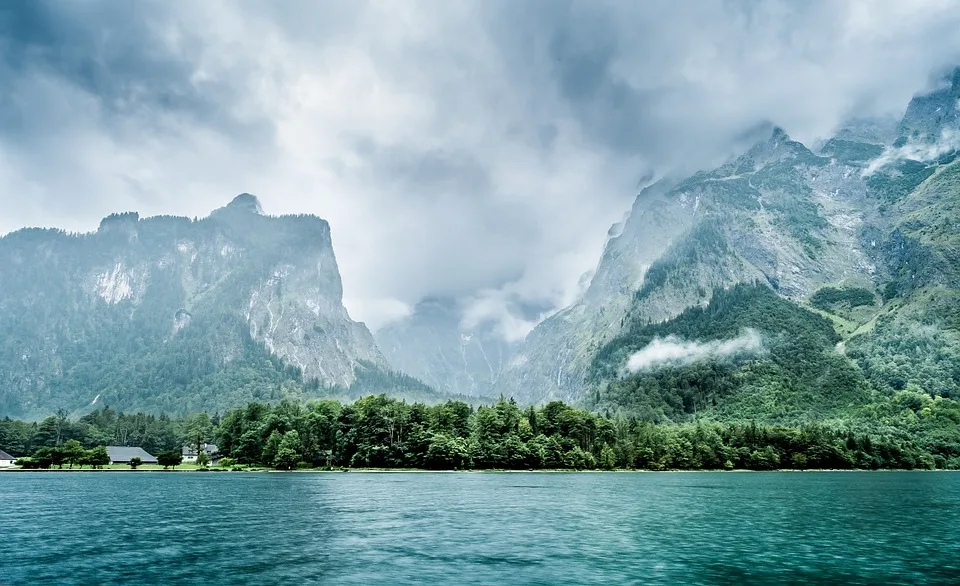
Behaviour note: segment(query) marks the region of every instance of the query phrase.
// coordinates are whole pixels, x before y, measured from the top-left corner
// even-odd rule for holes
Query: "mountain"
[[[843,153],[840,157],[814,153],[776,127],[767,138],[727,165],[678,181],[664,180],[640,192],[624,226],[609,239],[594,278],[579,302],[544,321],[529,335],[521,354],[524,365],[507,375],[513,389],[534,401],[581,398],[594,354],[632,322],[658,322],[675,317],[688,307],[708,304],[715,290],[742,282],[761,281],[787,298],[802,300],[824,284],[837,282],[872,283],[877,268],[869,250],[861,246],[861,227],[873,217],[855,153]],[[845,143],[827,143],[825,151],[843,150]],[[882,147],[866,144],[865,148],[878,155]]]
[[[907,108],[899,127],[899,146],[907,143],[908,141],[925,143],[936,142],[942,139],[944,132],[951,134],[956,133],[960,127],[960,111],[958,111],[958,100],[960,100],[960,68],[956,68],[950,75],[943,78],[936,90],[913,98]]]
[[[771,127],[764,138],[726,164],[685,177],[668,177],[640,191],[626,219],[610,228],[605,248],[586,291],[577,301],[541,322],[521,344],[498,345],[496,336],[479,336],[462,328],[455,302],[426,301],[409,317],[377,333],[377,340],[395,366],[440,388],[473,394],[478,385],[529,404],[561,400],[607,410],[625,410],[655,419],[683,418],[705,407],[718,413],[764,415],[772,419],[811,420],[868,401],[873,394],[918,388],[935,395],[952,396],[960,392],[958,329],[954,313],[960,256],[951,222],[958,215],[955,152],[960,144],[960,68],[944,78],[934,91],[913,97],[901,118],[854,118],[814,149],[792,139],[783,129]],[[727,370],[706,382],[691,376],[702,364],[661,364],[651,371],[623,372],[631,356],[669,337],[682,350],[684,343],[723,343],[723,335],[737,341],[743,327],[756,333],[766,351],[761,355],[711,361]],[[739,389],[735,394],[706,392],[706,405],[664,389],[662,381],[704,389],[712,385]],[[740,309],[728,318],[737,328],[691,325],[691,319],[728,311],[733,298]],[[795,316],[784,323],[812,332],[802,349],[783,342],[797,333],[776,324],[778,317]],[[785,363],[790,354],[800,355],[822,378],[810,378]],[[770,304],[770,312],[761,316],[747,311],[751,302]],[[822,324],[831,324],[834,336],[823,336]],[[662,368],[680,368],[668,380]],[[755,376],[760,365],[771,377]]]
[[[255,196],[243,194],[199,221],[178,217],[140,218],[137,213],[114,214],[104,219],[95,233],[71,234],[51,229],[23,229],[0,238],[0,415],[18,416],[44,414],[62,408],[69,412],[96,404],[158,412],[223,409],[248,400],[272,400],[319,391],[321,387],[351,387],[358,367],[386,371],[389,367],[365,325],[351,320],[342,303],[342,287],[327,222],[315,216],[264,216]]]
[[[954,310],[960,288],[960,242],[953,227],[960,202],[960,163],[955,159],[960,68],[932,93],[914,97],[898,125],[887,120],[854,120],[814,152],[779,129],[728,164],[681,179],[665,179],[640,192],[626,222],[613,228],[588,291],[574,304],[545,320],[530,333],[497,389],[531,403],[560,399],[660,420],[712,414],[719,417],[761,416],[773,420],[811,420],[866,404],[874,395],[911,389],[944,396],[960,395],[960,312]],[[755,335],[760,352],[725,354],[717,349],[735,347],[748,338]],[[644,368],[627,368],[638,360]]]
[[[489,323],[467,328],[462,325],[463,308],[454,299],[430,297],[419,302],[410,316],[387,325],[374,333],[376,341],[392,366],[423,381],[432,387],[450,393],[474,397],[492,397],[502,374],[508,367],[518,344],[508,342],[489,327]]]

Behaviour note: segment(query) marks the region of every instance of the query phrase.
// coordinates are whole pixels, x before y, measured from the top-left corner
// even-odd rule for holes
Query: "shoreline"
[[[419,473],[434,474],[480,474],[484,473],[501,474],[533,473],[570,474],[595,473],[607,474],[614,473],[649,473],[653,474],[678,473],[821,473],[829,472],[862,473],[909,472],[960,472],[960,470],[942,469],[898,469],[894,468],[874,469],[778,469],[766,470],[734,469],[730,470],[720,469],[673,469],[663,470],[629,469],[601,470],[540,469],[534,470],[500,469],[440,470],[416,468],[367,468],[333,469],[312,468],[308,469],[280,470],[265,468],[258,468],[235,470],[223,468],[194,469],[78,469],[42,469],[0,468],[0,473],[183,473],[324,473],[331,474],[352,473],[375,474]]]

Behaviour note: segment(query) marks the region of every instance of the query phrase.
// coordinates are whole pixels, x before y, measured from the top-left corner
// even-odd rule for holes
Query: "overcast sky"
[[[350,314],[376,328],[429,294],[483,300],[477,307],[521,331],[530,324],[504,316],[522,306],[535,313],[565,305],[576,295],[579,278],[596,265],[608,226],[628,211],[642,177],[682,167],[706,166],[729,154],[739,135],[770,120],[801,141],[825,137],[848,115],[897,114],[936,71],[960,62],[960,2],[797,1],[470,1],[136,2],[15,1],[0,3],[0,234],[29,224],[89,232],[111,211],[203,216],[241,192],[255,193],[268,214],[312,212],[330,221]]]

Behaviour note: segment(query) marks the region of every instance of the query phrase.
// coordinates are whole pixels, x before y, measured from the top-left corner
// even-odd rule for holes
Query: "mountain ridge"
[[[723,223],[736,237],[716,232],[718,246],[727,246],[719,256],[685,257],[687,262],[659,273],[651,267],[620,332],[595,355],[626,360],[612,348],[626,344],[638,351],[653,324],[661,335],[686,331],[691,344],[722,342],[707,330],[683,329],[688,312],[725,303],[728,288],[750,282],[748,278],[712,282],[714,293],[674,315],[653,315],[641,305],[647,291],[668,290],[675,275],[703,275],[707,265],[727,262],[738,253],[751,252],[736,241],[748,237],[775,202],[773,225],[781,230],[766,233],[764,251],[775,251],[777,270],[755,280],[795,307],[830,320],[839,338],[836,348],[827,340],[778,359],[757,358],[739,367],[724,367],[724,360],[716,361],[717,368],[734,368],[722,376],[690,366],[665,368],[658,377],[673,371],[673,385],[721,393],[699,417],[727,419],[748,417],[775,420],[780,408],[793,404],[792,423],[802,423],[814,411],[820,417],[841,416],[877,397],[911,389],[935,396],[954,397],[958,395],[960,344],[958,316],[951,303],[958,298],[959,245],[950,226],[958,211],[960,166],[954,150],[940,148],[944,138],[960,129],[954,96],[960,76],[960,68],[951,75],[951,86],[912,99],[899,126],[901,136],[886,144],[839,139],[828,140],[817,154],[796,148],[799,160],[754,166],[748,186],[757,189],[757,208],[749,219],[726,214]],[[585,398],[597,407],[616,408],[633,403],[650,405],[658,387],[649,373],[601,375],[604,362],[595,360],[589,372],[593,382],[583,386],[596,394]],[[826,372],[839,367],[848,369],[844,384],[804,382],[804,373],[756,376],[756,372],[808,359],[811,372]],[[870,390],[853,404],[841,405],[823,389],[839,397],[865,384]],[[729,165],[691,178],[694,183],[730,173]],[[693,413],[685,406],[660,417],[690,417]],[[928,104],[943,104],[945,98],[955,110],[948,115]],[[738,391],[725,398],[721,380],[729,380]],[[744,318],[742,327],[764,327],[763,322]],[[692,231],[685,246],[696,246],[701,239]],[[762,263],[744,254],[752,266],[762,268]],[[781,245],[793,239],[793,254]],[[761,399],[767,401],[761,409],[749,407]],[[755,151],[756,147],[738,159],[739,165]],[[767,332],[777,331],[776,325],[766,322]],[[936,150],[917,147],[924,144],[937,144]]]

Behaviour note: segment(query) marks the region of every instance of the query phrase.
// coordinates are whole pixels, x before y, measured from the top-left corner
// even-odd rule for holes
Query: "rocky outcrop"
[[[900,124],[899,131],[902,141],[927,142],[935,142],[941,139],[944,130],[955,131],[960,127],[960,81],[960,66],[942,79],[938,87],[932,92],[914,97],[909,104]]]

